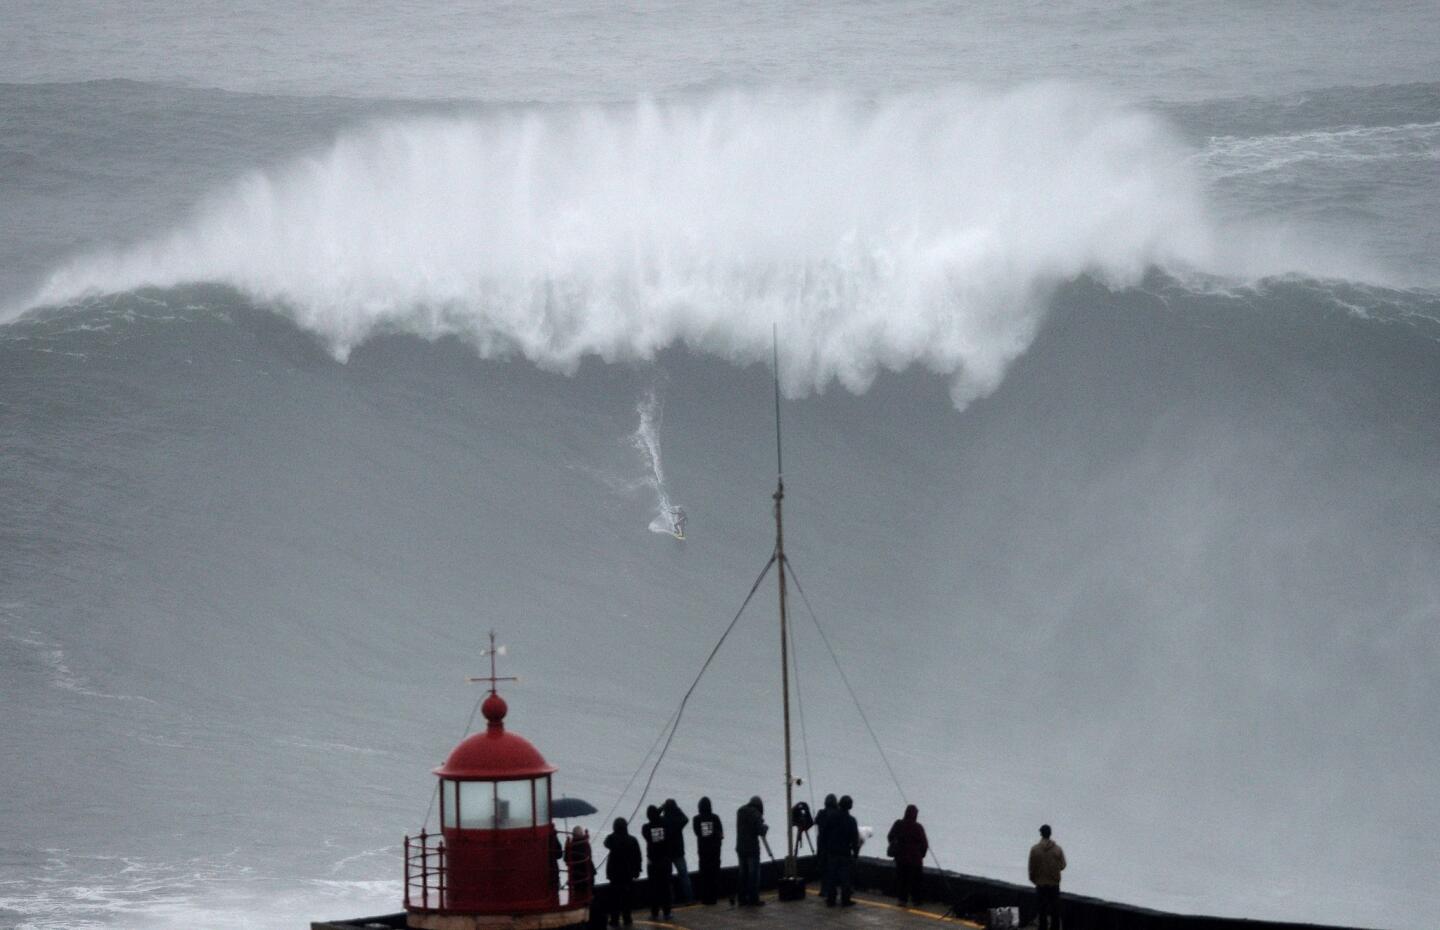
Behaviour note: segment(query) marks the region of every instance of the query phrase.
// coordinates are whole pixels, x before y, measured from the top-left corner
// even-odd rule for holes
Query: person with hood
[[[666,920],[671,918],[670,878],[672,845],[669,840],[659,807],[651,804],[647,809],[647,823],[640,829],[646,844],[646,867],[652,920],[659,920],[662,910]]]
[[[856,820],[850,813],[853,806],[853,800],[847,795],[841,798],[836,813],[827,819],[824,840],[827,880],[826,885],[826,906],[835,906],[838,892],[841,907],[853,907],[851,879],[851,867],[861,845],[860,833]]]
[[[586,898],[591,894],[594,873],[588,832],[581,826],[576,826],[564,845],[564,859],[568,871],[571,900]]]
[[[906,807],[903,818],[894,822],[888,834],[888,854],[894,859],[897,879],[897,898],[901,906],[905,906],[908,900],[916,906],[920,906],[924,858],[928,851],[928,840],[924,827],[918,821],[918,807],[912,804]]]
[[[550,860],[550,886],[552,890],[557,892],[560,887],[560,863],[563,857],[564,851],[556,830],[552,827],[548,839],[548,852]]]
[[[622,918],[626,927],[633,925],[632,908],[634,879],[639,876],[641,869],[641,854],[638,842],[628,831],[628,824],[625,818],[616,818],[613,823],[613,832],[603,841],[608,853],[606,864],[606,876],[609,884],[610,904],[608,922],[609,927],[618,927]]]
[[[747,803],[738,809],[736,820],[736,850],[739,861],[739,886],[737,897],[739,906],[764,906],[759,897],[760,867],[760,843],[769,831],[763,819],[763,804],[760,796],[753,796]]]
[[[1059,930],[1059,895],[1062,871],[1066,868],[1066,859],[1062,848],[1051,839],[1052,829],[1047,823],[1038,828],[1042,839],[1031,848],[1028,865],[1029,879],[1036,886],[1037,902],[1037,930]]]
[[[693,895],[686,857],[684,829],[690,822],[690,818],[680,809],[677,802],[672,798],[665,801],[661,809],[661,818],[665,827],[667,840],[670,844],[671,863],[678,878],[678,894],[675,903],[682,904],[688,903]]]
[[[691,823],[697,838],[700,898],[703,905],[717,904],[721,853],[724,834],[721,818],[713,812],[709,797],[702,797],[698,803],[698,813]]]
[[[838,812],[838,797],[832,793],[825,796],[822,809],[815,817],[817,864],[821,874],[821,896],[833,900],[834,893],[830,885],[830,872],[826,865],[827,861],[826,845],[828,824]]]

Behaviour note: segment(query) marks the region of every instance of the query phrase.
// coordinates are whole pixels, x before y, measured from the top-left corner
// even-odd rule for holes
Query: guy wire
[[[677,719],[676,712],[672,712],[655,739],[645,753],[638,767],[632,774],[604,819],[601,824],[613,823],[613,815],[650,758],[665,737],[671,730]]]
[[[837,655],[823,629],[788,559],[786,559],[784,568],[794,582],[812,620],[850,696],[863,723],[904,803],[909,803],[905,792],[853,688],[838,659]]]
[[[488,692],[483,692],[476,700],[468,719],[460,741],[462,741],[470,734],[475,716]],[[422,826],[422,831],[428,826],[430,816],[433,811],[435,800],[439,793],[439,784],[437,781],[435,790],[431,795]]]
[[[825,634],[803,588],[787,557],[781,569],[787,571],[801,597],[804,604],[855,706],[858,713],[900,796],[903,803],[909,804],[908,798],[852,686],[828,638]],[[950,881],[932,845],[929,850],[929,856],[939,871],[953,905]]]
[[[740,607],[702,665],[694,680],[683,696],[673,717],[673,725],[668,725],[669,733],[652,768],[629,819],[633,821],[638,813],[651,786],[657,771],[675,736],[688,701],[695,690],[725,641],[733,630],[770,569],[776,563],[776,555],[773,551]],[[608,851],[596,869],[608,859]],[[644,768],[644,759],[636,773]],[[620,804],[618,799],[610,814]]]
[[[795,626],[791,625],[788,632],[789,637],[792,668],[795,679],[795,692],[802,742],[802,748],[805,759],[805,772],[807,783],[810,806],[813,814],[815,804],[814,793],[814,784],[810,756],[808,748],[808,737],[806,728],[798,659],[798,653],[795,643]],[[788,556],[784,561],[788,562]]]

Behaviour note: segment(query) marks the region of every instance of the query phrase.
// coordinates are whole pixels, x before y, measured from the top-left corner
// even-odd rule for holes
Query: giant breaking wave
[[[339,358],[376,331],[462,336],[486,356],[520,353],[546,368],[571,371],[581,358],[646,359],[674,343],[742,362],[768,357],[772,323],[779,325],[786,390],[822,389],[833,380],[862,392],[880,371],[918,364],[949,377],[957,406],[992,391],[1034,336],[1053,286],[1085,273],[1118,287],[1136,282],[1148,268],[1252,273],[1289,269],[1246,267],[1239,248],[1210,221],[1193,162],[1159,119],[1078,89],[1045,84],[998,95],[964,89],[867,101],[838,95],[800,100],[778,94],[728,94],[687,101],[610,107],[535,108],[376,123],[343,135],[328,149],[246,176],[209,198],[183,227],[150,241],[75,260],[52,274],[34,302],[49,305],[100,293],[202,281],[225,282],[276,306],[323,337]]]

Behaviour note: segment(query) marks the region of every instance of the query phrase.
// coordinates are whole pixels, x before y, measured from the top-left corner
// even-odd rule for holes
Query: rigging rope
[[[468,718],[461,740],[462,741],[470,734],[474,719],[485,697],[487,697],[489,692],[482,692],[476,701]],[[434,808],[435,800],[439,793],[440,788],[438,780],[434,790],[431,794],[422,826],[422,833],[428,827],[431,814]]]
[[[798,658],[798,651],[795,644],[795,625],[791,624],[788,631],[788,635],[790,642],[790,652],[795,682],[795,692],[805,764],[805,772],[807,783],[810,808],[814,811],[815,804],[813,780],[802,696],[803,690],[801,685]]]
[[[673,711],[643,757],[638,767],[632,774],[601,824],[612,824],[614,814],[654,752],[668,733],[672,732],[672,728],[677,721],[677,713]]]
[[[908,806],[910,802],[865,712],[838,659],[837,655],[821,625],[788,558],[783,559],[782,570],[787,572],[796,587],[817,631],[820,635],[861,719],[865,726],[903,802]],[[953,909],[955,900],[949,876],[945,871],[932,845],[928,851],[931,860],[939,871]]]
[[[661,763],[672,742],[688,702],[715,657],[743,614],[768,572],[775,563],[777,556],[773,551],[740,607],[713,648],[682,698],[676,711],[667,727],[669,733],[652,768],[629,819],[633,821],[643,803]],[[597,871],[608,858],[608,852],[597,867]],[[645,760],[643,759],[636,773],[643,769]],[[620,804],[618,799],[611,812]]]
[[[643,788],[631,816],[632,821],[638,812],[652,784],[656,773],[677,731],[682,716],[690,698],[726,639],[734,628],[765,577],[777,559],[773,553],[757,577],[744,601],[728,626],[707,657],[692,683],[683,696],[675,715],[675,721]]]
[[[820,636],[863,723],[904,803],[909,804],[908,798],[852,686],[839,661],[834,649],[820,624],[818,619],[788,558],[785,558],[783,567],[789,574],[800,594],[815,627]]]

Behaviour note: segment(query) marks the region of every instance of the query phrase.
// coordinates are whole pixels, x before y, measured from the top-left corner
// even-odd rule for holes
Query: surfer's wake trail
[[[656,512],[648,527],[651,532],[672,535],[676,534],[675,511],[667,489],[662,460],[659,434],[663,409],[656,389],[652,387],[641,399],[636,408],[639,420],[636,430],[631,436],[632,445],[644,456],[648,472],[644,484],[652,489],[655,495]]]

